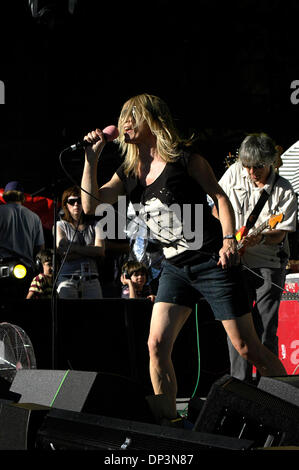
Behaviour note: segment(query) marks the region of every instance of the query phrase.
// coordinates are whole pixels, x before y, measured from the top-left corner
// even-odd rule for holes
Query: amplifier
[[[299,374],[299,273],[287,275],[285,286],[285,291],[283,292],[279,310],[279,317],[277,334],[279,343],[279,357],[283,364],[289,376],[290,375]]]

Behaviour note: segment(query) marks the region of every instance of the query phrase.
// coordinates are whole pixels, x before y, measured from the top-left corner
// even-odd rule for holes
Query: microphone
[[[107,142],[110,142],[116,139],[119,135],[119,133],[117,127],[113,125],[110,125],[103,129],[103,133],[105,138]],[[80,149],[84,149],[88,146],[93,144],[85,140],[76,143],[67,148],[66,150],[71,151],[79,150]]]

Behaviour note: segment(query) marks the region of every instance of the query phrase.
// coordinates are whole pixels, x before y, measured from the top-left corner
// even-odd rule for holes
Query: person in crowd
[[[152,293],[150,287],[148,283],[148,271],[145,265],[136,261],[127,261],[122,267],[121,283],[123,284],[121,298],[147,298],[154,302],[155,297]]]
[[[26,299],[47,299],[51,298],[52,294],[53,284],[53,250],[49,249],[45,249],[38,253],[37,258],[40,262],[42,266],[43,272],[34,277],[31,283]]]
[[[100,281],[100,261],[105,254],[105,243],[101,223],[93,218],[88,217],[83,213],[79,187],[74,186],[65,190],[62,196],[62,209],[64,213],[62,220],[58,220],[56,229],[57,233],[56,240],[57,252],[61,257],[61,265],[58,272],[57,291],[59,298],[66,299],[74,299],[78,298],[87,299],[99,299],[103,297]]]
[[[163,244],[165,258],[152,314],[148,344],[150,360],[150,373],[154,394],[163,396],[164,407],[161,419],[173,420],[177,417],[176,405],[177,385],[175,372],[171,356],[176,339],[200,296],[204,296],[210,304],[216,319],[221,321],[235,348],[242,357],[255,365],[262,375],[286,375],[286,371],[278,358],[261,343],[255,331],[245,289],[240,282],[239,258],[235,236],[235,222],[233,209],[226,194],[218,184],[212,168],[206,159],[194,151],[192,139],[183,140],[175,128],[173,119],[166,103],[159,97],[145,93],[131,98],[123,105],[118,122],[119,141],[125,156],[124,162],[108,182],[97,188],[97,162],[106,142],[103,132],[99,129],[91,130],[84,139],[92,145],[87,145],[81,185],[83,208],[86,213],[94,214],[98,203],[116,204],[119,195],[126,195],[133,204],[140,204],[139,216],[146,222],[151,235]],[[207,201],[207,193],[218,204],[219,220],[213,216]]]
[[[228,168],[218,183],[229,197],[234,210],[237,229],[245,227],[246,231],[242,237],[241,233],[237,234],[243,268],[242,273],[248,290],[255,328],[263,344],[277,356],[279,354],[277,333],[279,308],[282,293],[284,289],[287,262],[290,254],[287,234],[296,230],[297,202],[294,191],[289,181],[279,175],[275,170],[278,155],[278,149],[272,139],[264,133],[247,135],[241,144],[238,160]],[[230,340],[228,340],[231,365],[231,375],[239,379],[249,381],[256,380],[252,373],[252,366],[237,353]],[[256,211],[258,201],[261,201],[261,209]]]
[[[2,289],[2,298],[6,297],[21,298],[25,299],[32,277],[35,273],[35,256],[45,245],[44,233],[40,217],[24,205],[25,198],[24,189],[21,183],[17,181],[8,182],[4,188],[3,197],[5,204],[0,204],[0,265],[7,265],[11,259],[26,265],[27,275],[23,280],[18,279],[14,280],[10,277],[4,278],[0,278]]]

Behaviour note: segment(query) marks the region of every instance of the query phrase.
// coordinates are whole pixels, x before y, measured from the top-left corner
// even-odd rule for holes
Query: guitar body
[[[235,236],[238,243],[238,251],[241,257],[245,250],[244,246],[243,248],[242,246],[242,239],[244,239],[247,235],[249,231],[248,230],[245,225],[238,230],[238,231]]]
[[[237,243],[238,242],[240,242],[246,235],[247,237],[248,232],[248,228],[247,230],[246,226],[242,226],[244,227],[241,227],[238,231],[235,236],[236,236]]]
[[[267,220],[262,224],[256,228],[251,232],[252,235],[256,235],[263,231],[265,229],[270,229],[270,230],[275,228],[275,226],[283,220],[283,214],[281,213],[282,214],[273,215]],[[238,230],[238,231],[235,236],[238,243],[238,251],[241,256],[245,252],[245,248],[242,241],[247,235],[249,231],[248,230],[245,225]]]

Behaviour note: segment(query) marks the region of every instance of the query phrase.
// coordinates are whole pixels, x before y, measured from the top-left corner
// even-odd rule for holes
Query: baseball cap
[[[4,192],[11,191],[15,190],[16,191],[24,192],[24,189],[22,185],[17,181],[12,181],[8,183],[7,183],[4,189]]]

